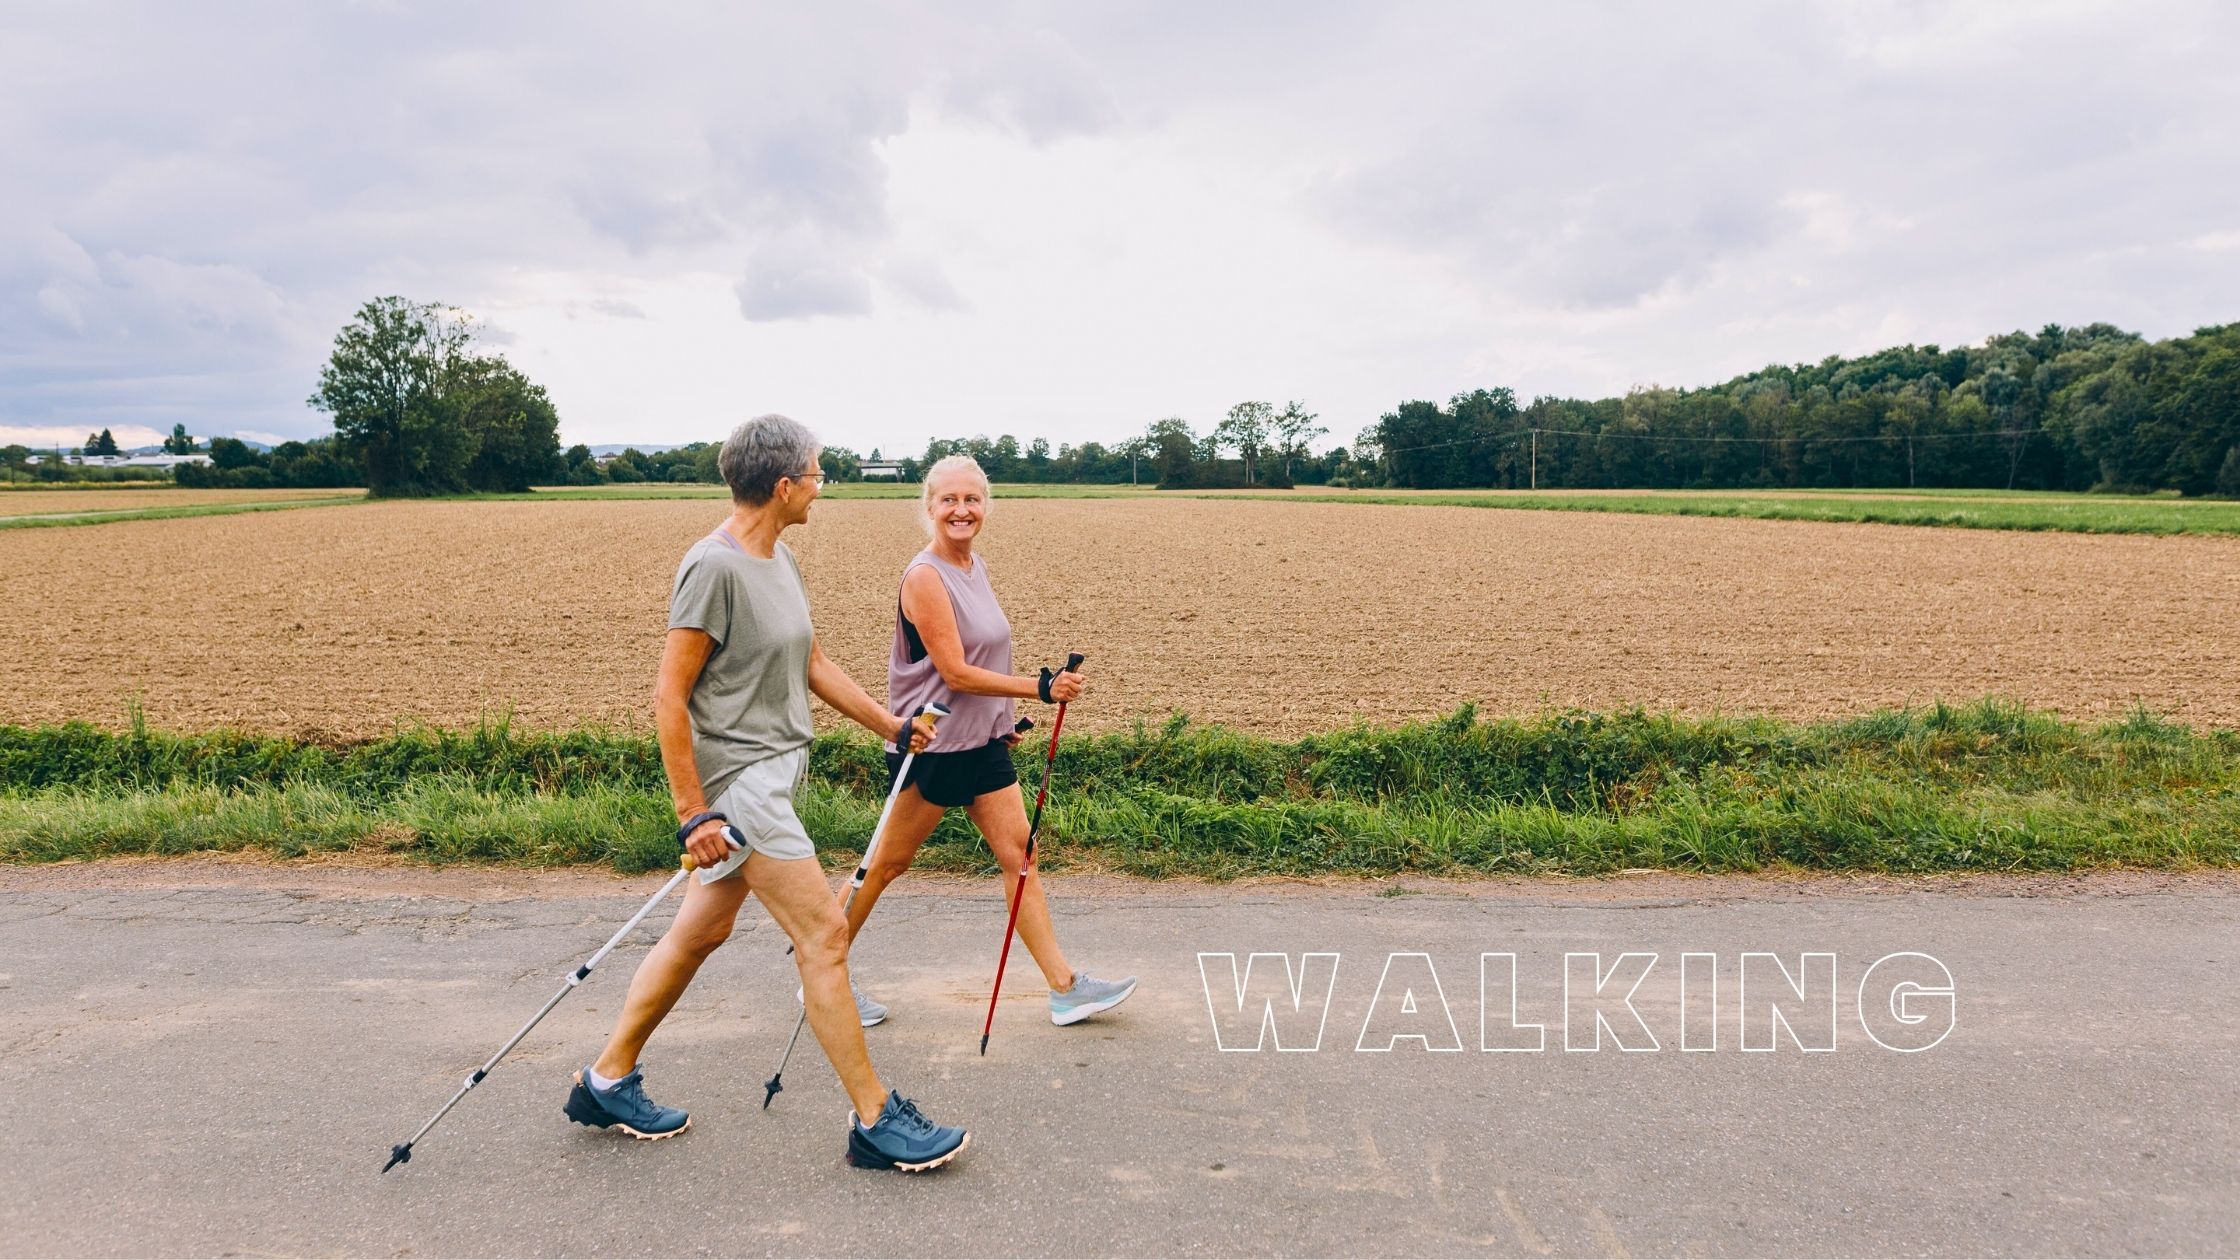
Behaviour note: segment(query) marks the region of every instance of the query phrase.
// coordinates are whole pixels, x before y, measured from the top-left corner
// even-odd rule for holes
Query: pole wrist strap
[[[677,830],[676,837],[680,850],[685,848],[691,834],[707,822],[713,820],[729,821],[727,815],[715,810],[703,810],[687,819]]]

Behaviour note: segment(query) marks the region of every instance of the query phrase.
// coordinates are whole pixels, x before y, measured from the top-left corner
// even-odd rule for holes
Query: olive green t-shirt
[[[695,760],[707,802],[715,801],[745,766],[806,746],[813,736],[808,705],[807,666],[814,639],[807,596],[793,552],[780,540],[771,559],[754,558],[720,528],[690,548],[676,574],[668,626],[704,631],[717,642],[688,699]]]

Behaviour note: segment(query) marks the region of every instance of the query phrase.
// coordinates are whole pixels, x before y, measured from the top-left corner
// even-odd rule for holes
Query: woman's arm
[[[808,683],[814,695],[841,714],[890,742],[901,745],[906,719],[889,713],[840,667],[823,653],[820,645],[813,642],[808,667]],[[909,752],[923,751],[934,731],[931,718],[919,721],[909,737]]]
[[[986,670],[967,663],[950,599],[937,572],[927,565],[912,569],[904,580],[901,597],[903,612],[918,632],[919,638],[949,690],[963,694],[1040,700],[1039,679]],[[1052,699],[1069,702],[1080,697],[1083,681],[1079,674],[1061,672],[1053,683]]]
[[[679,823],[707,809],[693,748],[692,729],[688,705],[692,691],[716,645],[714,638],[702,630],[679,628],[667,631],[657,677],[654,706],[657,741]],[[696,861],[705,866],[719,862],[728,847],[718,834],[722,822],[713,819],[699,827],[686,842]]]
[[[932,567],[919,565],[903,578],[903,614],[915,628],[944,685],[960,695],[1007,695],[1014,700],[1042,700],[1042,679],[1005,675],[965,663],[965,642],[956,632],[956,610],[950,607],[950,593]],[[1082,676],[1064,672],[1051,682],[1051,700],[1081,700]]]

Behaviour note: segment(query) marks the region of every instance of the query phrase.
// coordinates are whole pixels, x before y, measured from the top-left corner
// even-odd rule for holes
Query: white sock
[[[614,1089],[619,1081],[602,1076],[596,1072],[595,1068],[587,1067],[585,1071],[586,1082],[594,1089],[603,1092],[608,1092]]]

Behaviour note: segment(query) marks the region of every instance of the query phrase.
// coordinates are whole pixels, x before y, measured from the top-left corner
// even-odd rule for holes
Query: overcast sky
[[[130,446],[171,427],[273,440],[328,431],[304,403],[335,332],[365,299],[388,292],[467,307],[493,344],[553,394],[566,441],[670,443],[720,437],[738,418],[779,409],[856,450],[915,451],[933,434],[1114,441],[1170,414],[1206,428],[1237,400],[1303,398],[1341,442],[1399,402],[1490,386],[1581,396],[1712,382],[1756,367],[1909,342],[1968,343],[1999,330],[2107,320],[2157,338],[2240,317],[2240,5],[1846,5],[1284,4],[666,5],[57,5],[0,10],[0,440],[72,444],[105,425]]]

